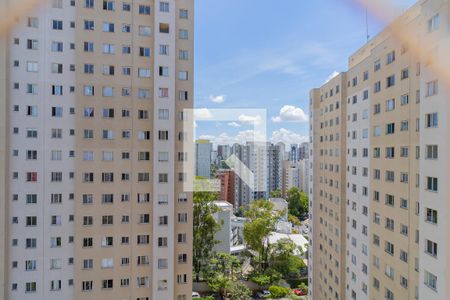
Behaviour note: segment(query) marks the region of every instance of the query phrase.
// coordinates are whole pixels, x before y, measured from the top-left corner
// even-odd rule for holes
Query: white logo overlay
[[[266,109],[210,109],[202,108],[200,109],[184,109],[183,113],[187,118],[188,122],[183,122],[183,134],[185,138],[183,142],[183,151],[187,153],[188,157],[192,158],[196,158],[195,147],[195,124],[202,121],[213,122],[227,122],[236,123],[238,122],[253,126],[253,134],[250,140],[237,141],[241,144],[248,142],[265,147],[267,144],[267,136],[266,132],[267,128],[267,113]],[[249,166],[243,162],[234,153],[223,162],[243,181],[252,191],[259,192],[266,192],[266,185],[262,184],[265,180],[266,172],[253,172]],[[183,183],[183,190],[186,192],[220,192],[220,180],[216,179],[197,179],[195,175],[195,159],[190,159],[183,164],[183,170],[186,179]],[[257,166],[261,169],[267,162],[261,155],[255,155],[252,161],[252,165]]]

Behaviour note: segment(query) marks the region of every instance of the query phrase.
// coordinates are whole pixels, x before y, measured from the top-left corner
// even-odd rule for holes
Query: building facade
[[[310,299],[446,299],[449,292],[448,259],[448,235],[446,217],[450,208],[447,202],[448,161],[445,156],[449,132],[447,122],[449,110],[448,101],[448,73],[450,62],[448,55],[450,44],[448,28],[450,1],[424,0],[416,4],[349,58],[349,71],[340,74],[319,88],[311,91],[311,137],[310,202],[312,245],[310,249]],[[338,255],[342,260],[333,263],[330,259]],[[341,253],[332,249],[333,244]],[[338,271],[341,276],[334,278]]]
[[[218,171],[218,177],[220,181],[220,200],[222,200],[234,205],[235,197],[235,187],[236,177],[234,171],[227,169],[223,169]]]
[[[211,178],[211,172],[212,154],[213,150],[212,149],[212,143],[208,140],[197,140],[195,144],[196,165],[195,163],[196,170],[195,175],[200,176],[206,178]]]
[[[8,31],[2,31],[0,50],[0,105],[1,109],[0,142],[0,178],[6,179],[0,183],[1,223],[2,240],[0,244],[2,299],[178,299],[190,299],[192,290],[191,276],[192,228],[192,196],[183,190],[183,182],[188,179],[183,172],[183,163],[187,158],[183,147],[186,137],[183,131],[186,115],[183,110],[193,108],[193,30],[194,4],[192,0],[143,1],[54,0],[41,3],[22,12]],[[1,0],[0,9],[15,11],[18,2]]]

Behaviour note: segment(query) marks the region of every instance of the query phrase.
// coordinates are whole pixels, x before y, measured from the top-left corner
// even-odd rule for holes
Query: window
[[[159,66],[159,76],[168,77],[169,75],[169,68],[165,66]]]
[[[381,69],[381,62],[379,59],[375,61],[374,64],[374,72],[375,72]]]
[[[400,201],[400,207],[406,209],[408,208],[408,200],[403,198],[401,198]]]
[[[429,19],[427,24],[428,26],[428,32],[432,32],[438,29],[439,29],[440,23],[440,17],[438,13],[431,18]]]
[[[395,178],[394,171],[391,171],[387,170],[386,172],[386,176],[385,178],[387,179],[384,179],[388,182],[394,182]]]
[[[159,140],[168,140],[169,134],[169,132],[168,131],[160,130],[158,132],[158,136]]]
[[[438,145],[426,145],[426,159],[430,159],[433,160],[438,159]]]
[[[438,94],[438,89],[439,89],[438,85],[438,81],[436,80],[426,83],[426,96],[429,97],[433,96]]]
[[[139,26],[139,27],[138,31],[140,36],[150,36],[151,34],[151,28],[148,26]]]
[[[139,5],[139,14],[144,15],[150,15],[151,11],[150,6],[146,5]]]
[[[405,94],[401,96],[401,105],[405,105],[409,104],[409,95],[407,94]]]
[[[428,128],[434,128],[438,127],[438,113],[436,112],[432,113],[429,113],[425,115],[425,127]]]
[[[405,79],[409,78],[409,70],[410,69],[406,68],[402,70],[401,73],[401,78],[402,80]]]
[[[151,73],[150,69],[146,68],[138,68],[138,73],[139,77],[144,78],[149,78]]]
[[[189,52],[186,50],[179,50],[179,59],[182,60],[189,60]]]
[[[437,224],[438,216],[438,211],[430,208],[426,208],[426,215],[425,220],[430,223],[435,224]]]
[[[62,117],[63,112],[63,108],[61,107],[52,107],[51,112],[52,117]]]
[[[188,91],[180,91],[179,94],[179,100],[182,101],[187,101],[188,99]]]
[[[82,284],[82,291],[92,291],[93,287],[93,281],[83,281]]]
[[[393,134],[395,133],[395,123],[390,123],[386,124],[386,135]]]
[[[391,255],[394,255],[394,245],[391,243],[387,241],[385,243],[385,252]]]
[[[394,62],[395,60],[395,51],[393,51],[387,54],[387,65],[388,65]]]
[[[27,42],[27,49],[32,50],[37,50],[38,48],[38,40],[30,39],[28,39]]]
[[[38,107],[36,106],[27,106],[27,116],[31,116],[35,117],[38,116]]]
[[[166,173],[160,173],[158,176],[159,183],[168,183],[168,174]]]
[[[158,113],[160,121],[161,120],[168,120],[169,118],[169,109],[159,109]]]
[[[379,126],[375,126],[374,129],[374,136],[381,136],[381,127]]]
[[[131,25],[129,24],[122,24],[122,32],[126,33],[130,33],[131,31]]]
[[[169,33],[169,24],[165,23],[160,23],[159,26],[159,32],[162,33]]]
[[[387,88],[391,87],[395,85],[395,75],[392,75],[386,78],[386,86]]]
[[[184,81],[188,80],[188,72],[186,71],[180,71],[179,74],[178,78],[180,79],[178,80],[182,80]]]
[[[395,148],[393,147],[386,147],[386,153],[385,157],[388,158],[394,158],[395,156]]]
[[[36,292],[36,288],[37,286],[36,282],[26,282],[25,287],[25,292],[28,293],[32,293]]]
[[[391,111],[395,109],[395,99],[390,99],[386,101],[386,111]]]
[[[409,147],[405,146],[403,147],[401,147],[400,150],[400,157],[408,157],[409,155]]]
[[[103,53],[106,54],[114,54],[115,52],[115,48],[114,44],[103,44]]]
[[[87,96],[93,96],[94,94],[94,86],[88,85],[86,86],[84,86],[84,95]]]
[[[94,22],[93,20],[84,20],[84,29],[87,30],[93,30],[95,29]]]
[[[115,9],[115,5],[114,1],[110,0],[103,0],[103,10],[112,11],[116,10]]]
[[[30,27],[34,28],[38,28],[38,25],[39,21],[37,17],[28,17],[27,22],[27,26]]]
[[[425,252],[430,255],[434,257],[437,257],[437,247],[438,247],[437,243],[434,242],[427,239],[426,241],[425,239]]]
[[[184,9],[180,9],[179,14],[179,18],[182,19],[188,19],[188,10]]]
[[[38,72],[38,62],[32,61],[27,61],[27,72]]]
[[[387,194],[386,195],[385,200],[385,204],[390,206],[394,206],[395,202],[395,197],[393,195]]]
[[[169,3],[167,2],[160,1],[160,12],[169,12]]]
[[[424,284],[430,288],[434,290],[438,289],[437,288],[437,276],[425,270],[424,273]]]
[[[375,82],[374,85],[374,93],[377,93],[381,91],[381,82],[379,81],[377,82]]]
[[[409,122],[408,120],[405,120],[401,121],[401,123],[400,130],[403,131],[408,131],[409,129]]]
[[[437,192],[438,190],[438,178],[434,177],[426,177],[427,185],[427,189],[428,191]]]
[[[62,30],[63,28],[63,21],[61,20],[52,20],[52,28],[55,30]]]
[[[188,38],[188,30],[182,29],[180,29],[179,32],[179,39],[182,39],[187,40]]]
[[[92,42],[84,42],[84,51],[87,52],[94,52],[94,43]]]

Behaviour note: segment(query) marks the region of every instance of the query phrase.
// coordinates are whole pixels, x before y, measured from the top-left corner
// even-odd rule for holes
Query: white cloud
[[[280,110],[280,112],[278,116],[274,117],[272,117],[272,121],[275,123],[286,122],[307,122],[308,120],[308,116],[304,111],[303,109],[290,105],[284,105]]]
[[[282,142],[286,144],[286,145],[295,144],[300,144],[308,141],[308,137],[294,132],[284,128],[280,128],[279,130],[273,131],[270,141],[275,144],[275,143]]]
[[[205,108],[194,109],[194,118],[204,120],[212,119],[213,118],[213,114],[212,113],[209,109]]]
[[[237,128],[242,126],[238,123],[236,122],[230,122],[226,125]]]
[[[238,118],[239,121],[246,124],[255,125],[259,125],[261,122],[261,116],[259,115],[253,116],[241,114]]]
[[[326,83],[327,83],[332,80],[332,79],[340,74],[339,72],[335,71],[333,73],[329,75],[325,82]]]
[[[226,96],[224,95],[210,95],[209,97],[212,102],[217,103],[223,103],[225,100]]]

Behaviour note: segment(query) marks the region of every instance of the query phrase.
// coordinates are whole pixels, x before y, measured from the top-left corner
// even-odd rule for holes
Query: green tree
[[[288,214],[288,221],[292,223],[293,225],[300,226],[301,224],[301,223],[297,216],[291,215],[293,214]]]
[[[298,289],[302,290],[306,295],[308,292],[308,286],[305,282],[301,282],[298,286]]]
[[[227,253],[218,253],[210,260],[208,268],[208,273],[213,275],[215,274],[219,274],[223,275],[231,280],[236,280],[241,273],[241,262],[237,257]]]
[[[208,262],[213,256],[213,246],[218,243],[214,237],[216,232],[220,229],[221,225],[214,219],[213,215],[219,211],[219,207],[212,202],[218,199],[217,193],[205,192],[194,192],[193,200],[194,204],[193,213],[193,268],[196,281],[200,281],[200,275],[205,274]]]
[[[270,192],[270,197],[273,198],[281,198],[282,196],[281,190],[278,189]]]
[[[229,300],[251,300],[252,293],[250,289],[244,284],[240,282],[233,282],[229,288],[229,292],[228,296]]]
[[[279,286],[273,286],[269,287],[269,292],[271,293],[270,297],[274,299],[278,299],[284,297],[289,294],[290,290],[287,288]]]
[[[230,287],[232,283],[232,282],[229,277],[225,276],[224,274],[216,273],[214,274],[210,274],[208,277],[207,281],[208,285],[211,289],[213,291],[219,294],[220,298],[223,300],[227,293],[227,291]]]
[[[269,268],[263,273],[256,273],[251,276],[250,275],[250,280],[258,285],[263,288],[265,288],[272,284],[273,284],[279,281],[282,277],[280,273],[275,270],[271,268]]]
[[[230,254],[224,253],[217,253],[214,257],[210,259],[208,266],[208,277],[207,282],[210,288],[215,292],[219,294],[221,298],[225,297],[241,273],[241,264],[238,258]]]
[[[276,243],[271,245],[270,254],[270,267],[282,274],[284,278],[292,278],[300,276],[300,269],[306,266],[305,265],[302,259],[296,255],[297,246],[295,244],[292,240],[286,238],[280,240]]]
[[[287,198],[289,214],[290,214],[299,218],[303,215],[308,212],[309,207],[309,202],[308,197],[306,193],[300,191],[297,187],[292,187],[294,188],[289,189],[287,193]]]
[[[249,209],[244,214],[248,221],[244,224],[244,228],[243,232],[245,241],[250,252],[256,253],[256,257],[252,260],[254,263],[254,267],[259,273],[263,273],[266,269],[268,265],[269,236],[275,229],[276,223],[280,218],[280,214],[274,212],[274,205],[270,201],[262,200],[258,200],[251,203]]]

